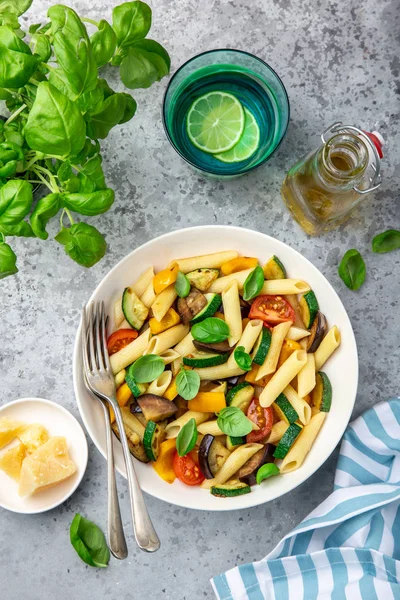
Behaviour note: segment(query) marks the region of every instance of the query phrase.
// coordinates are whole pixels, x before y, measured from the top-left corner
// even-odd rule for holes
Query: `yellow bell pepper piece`
[[[259,367],[257,364],[253,363],[252,365],[252,369],[246,373],[245,380],[246,381],[254,385],[265,387],[272,377],[272,373],[271,375],[266,375],[260,379],[256,381],[256,378],[258,373]]]
[[[228,275],[237,272],[252,268],[255,268],[258,264],[258,259],[250,257],[239,257],[231,260],[221,265],[221,275]]]
[[[225,320],[225,316],[224,313],[222,313],[218,311],[213,315],[216,318],[218,318],[222,320]]]
[[[129,387],[125,382],[123,385],[119,387],[116,393],[116,397],[119,405],[121,406],[125,406],[131,398],[132,397],[132,393]]]
[[[170,308],[162,319],[158,322],[153,316],[149,321],[150,330],[154,336],[176,325],[180,322],[180,318],[177,312],[172,308]]]
[[[153,462],[152,465],[155,470],[162,479],[171,485],[173,483],[176,477],[175,473],[173,469],[173,460],[176,450],[176,439],[170,439],[161,443],[160,448],[160,453],[157,461]]]
[[[179,270],[179,267],[177,263],[174,263],[171,267],[163,270],[156,274],[153,279],[153,286],[155,294],[157,295],[159,294],[170,285],[176,282]]]
[[[178,391],[176,385],[176,375],[171,381],[170,385],[168,387],[164,393],[163,397],[169,400],[172,401],[176,398],[177,394],[178,396]]]
[[[221,392],[199,392],[195,398],[189,402],[189,409],[198,412],[218,412],[226,407],[225,393]]]
[[[116,418],[115,419],[115,414],[113,408],[109,404],[108,407],[110,415],[110,420],[111,424],[115,422]]]
[[[302,348],[302,347],[298,342],[291,340],[289,340],[285,339],[283,343],[280,355],[278,362],[277,369],[289,358],[294,351],[303,349]]]

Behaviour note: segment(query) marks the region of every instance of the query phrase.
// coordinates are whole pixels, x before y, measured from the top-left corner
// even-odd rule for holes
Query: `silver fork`
[[[160,547],[160,541],[155,531],[146,507],[141,489],[136,475],[124,429],[120,408],[116,399],[115,383],[110,364],[106,342],[106,322],[104,302],[98,302],[94,305],[90,304],[88,320],[85,306],[82,311],[82,331],[88,331],[88,337],[86,363],[84,354],[84,370],[87,383],[92,393],[108,403],[113,409],[120,434],[127,474],[134,534],[138,545],[143,551],[154,552]],[[89,319],[89,326],[86,324]]]

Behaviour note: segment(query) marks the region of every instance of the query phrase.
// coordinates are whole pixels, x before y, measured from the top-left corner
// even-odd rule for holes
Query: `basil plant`
[[[142,1],[127,2],[113,8],[111,24],[105,18],[98,22],[78,16],[75,11],[65,5],[54,5],[47,11],[48,21],[29,26],[29,33],[22,30],[19,18],[31,5],[32,0],[0,0],[0,98],[5,104],[0,123],[0,279],[17,272],[15,253],[7,242],[14,236],[48,238],[46,227],[49,220],[59,215],[60,229],[55,238],[69,256],[82,266],[91,267],[104,256],[106,249],[105,237],[92,225],[75,219],[74,213],[88,217],[106,212],[114,202],[114,191],[107,186],[102,167],[100,140],[106,138],[112,128],[130,121],[136,110],[136,100],[128,93],[114,91],[98,72],[106,65],[119,69],[120,79],[129,89],[146,88],[168,74],[170,66],[169,54],[156,41],[146,38],[151,26],[151,8]],[[32,192],[40,185],[47,189],[48,194],[36,201]]]

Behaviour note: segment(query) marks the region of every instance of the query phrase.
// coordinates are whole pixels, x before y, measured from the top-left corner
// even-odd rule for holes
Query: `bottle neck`
[[[369,163],[369,151],[364,141],[359,137],[350,133],[339,133],[331,138],[325,145],[320,148],[317,154],[317,163],[319,174],[327,185],[345,189],[350,188],[361,182]]]

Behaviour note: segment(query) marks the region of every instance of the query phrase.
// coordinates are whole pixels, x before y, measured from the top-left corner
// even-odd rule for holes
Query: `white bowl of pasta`
[[[116,379],[118,401],[122,407],[126,431],[143,491],[160,499],[183,507],[205,510],[233,510],[262,504],[285,494],[301,484],[325,462],[339,442],[350,419],[356,396],[358,377],[357,349],[351,324],[339,297],[324,276],[303,256],[282,242],[256,231],[227,226],[202,226],[175,231],[155,239],[134,250],[113,268],[92,294],[90,301],[104,300],[110,318],[109,333],[117,332],[110,341],[111,363]],[[106,457],[106,441],[102,409],[86,391],[83,381],[79,329],[76,339],[73,364],[74,386],[80,413],[90,436],[101,453]],[[116,467],[125,477],[125,469],[120,441],[114,436]]]

